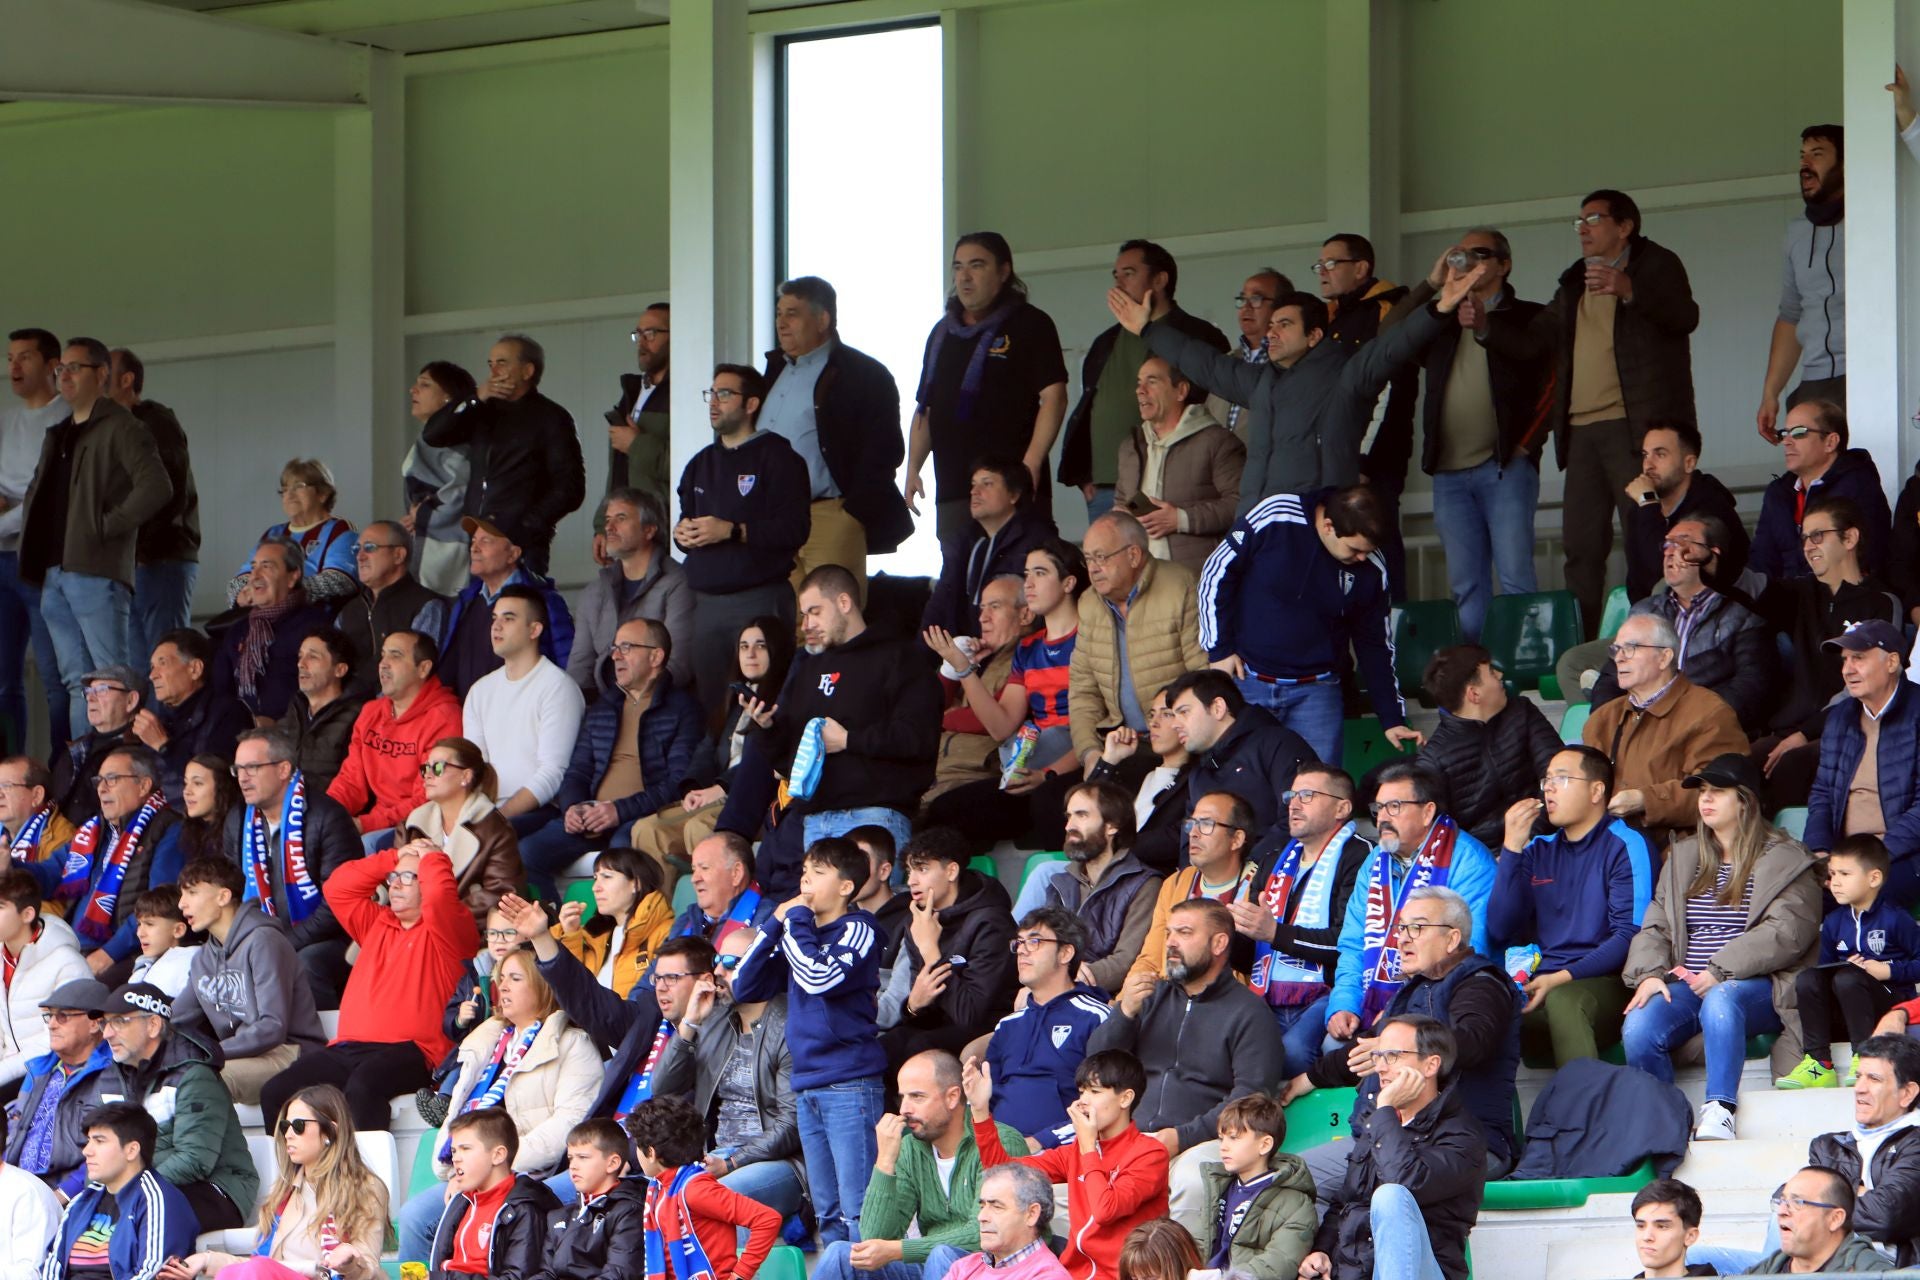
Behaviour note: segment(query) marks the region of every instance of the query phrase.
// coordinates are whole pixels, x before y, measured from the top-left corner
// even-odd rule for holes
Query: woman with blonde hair
[[[345,1094],[329,1084],[302,1089],[287,1102],[277,1124],[277,1175],[260,1210],[255,1251],[247,1258],[219,1251],[205,1251],[159,1269],[160,1280],[184,1280],[197,1275],[221,1276],[229,1280],[304,1280],[331,1273],[349,1280],[370,1280],[381,1275],[381,1256],[388,1237],[388,1189],[361,1159]]]
[[[662,874],[655,860],[633,848],[617,847],[604,850],[595,860],[592,881],[595,915],[586,919],[584,903],[568,902],[561,907],[559,921],[551,929],[553,936],[602,984],[624,999],[649,968],[657,950],[672,928],[675,913],[662,891]]]
[[[516,1173],[537,1174],[565,1162],[567,1133],[586,1116],[602,1084],[602,1061],[591,1035],[570,1022],[530,951],[522,949],[505,956],[495,971],[494,1013],[469,1033],[457,1051],[458,1067],[446,1120],[438,1131],[422,1138],[433,1144],[435,1176],[444,1183],[450,1175],[450,1124],[464,1113],[502,1106],[514,1122],[520,1143],[512,1167]],[[426,1260],[446,1200],[445,1187],[430,1186],[408,1200],[398,1216],[402,1260]]]
[[[277,489],[285,520],[269,527],[257,542],[284,539],[298,545],[304,558],[301,582],[310,601],[340,600],[358,592],[357,541],[352,523],[331,514],[338,494],[330,469],[318,459],[294,458],[284,465]],[[229,583],[228,597],[230,605],[248,605],[252,563],[251,556]]]
[[[398,845],[403,852],[417,845],[416,853],[436,848],[447,853],[453,866],[457,890],[484,936],[488,912],[506,893],[517,892],[525,879],[516,836],[508,819],[496,809],[497,776],[475,743],[463,737],[448,737],[435,743],[420,767],[426,802],[407,816]]]
[[[1759,796],[1763,786],[1758,770],[1745,754],[1727,753],[1683,780],[1698,793],[1698,828],[1673,844],[1657,879],[1654,895],[1628,953],[1622,978],[1633,991],[1621,1034],[1627,1063],[1671,1084],[1674,1077],[1672,1054],[1697,1036],[1703,1039],[1706,1074],[1705,1101],[1696,1126],[1695,1141],[1732,1140],[1747,1039],[1756,1033],[1783,1032],[1773,1054],[1791,1067],[1801,1056],[1794,986],[1798,972],[1816,959],[1821,924],[1822,880],[1816,861],[1803,844],[1766,820]]]
[[[1202,1263],[1197,1246],[1188,1231],[1170,1218],[1158,1218],[1143,1223],[1129,1233],[1123,1244],[1118,1263],[1120,1280],[1186,1280],[1189,1272],[1200,1268]]]

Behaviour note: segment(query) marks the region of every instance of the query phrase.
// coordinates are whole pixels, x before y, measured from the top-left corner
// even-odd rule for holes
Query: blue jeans
[[[1028,913],[1046,905],[1049,886],[1058,875],[1065,873],[1069,864],[1063,861],[1040,864],[1021,887],[1013,909],[1015,923],[1025,918]]]
[[[1304,1073],[1321,1054],[1330,993],[1305,1006],[1279,1007],[1274,1009],[1275,1019],[1282,1033],[1284,1056],[1283,1078],[1289,1079]]]
[[[903,1261],[889,1264],[872,1271],[857,1270],[852,1266],[850,1258],[851,1246],[848,1242],[837,1242],[827,1246],[820,1256],[810,1280],[941,1280],[953,1265],[969,1254],[950,1245],[936,1245],[931,1248],[924,1266]]]
[[[141,565],[136,568],[130,623],[130,649],[137,669],[148,660],[160,637],[169,631],[190,626],[192,601],[199,567],[195,561],[168,560]]]
[[[1307,684],[1284,685],[1267,683],[1254,678],[1250,666],[1248,677],[1236,683],[1248,703],[1267,709],[1280,722],[1304,739],[1319,760],[1339,764],[1343,751],[1343,702],[1338,680],[1328,680]]]
[[[1675,1080],[1670,1053],[1697,1034],[1704,1034],[1707,1087],[1706,1100],[1736,1104],[1748,1037],[1756,1034],[1781,1031],[1782,1025],[1772,1003],[1770,978],[1764,976],[1719,983],[1702,999],[1682,982],[1667,984],[1668,1000],[1656,999],[1626,1016],[1622,1034],[1626,1062],[1670,1084]]]
[[[1473,468],[1436,473],[1432,478],[1434,519],[1444,550],[1451,594],[1459,607],[1464,638],[1477,642],[1488,607],[1490,576],[1498,578],[1499,594],[1530,593],[1538,589],[1534,561],[1534,522],[1539,490],[1539,474],[1535,464],[1520,458],[1503,468],[1491,459]]]
[[[875,1127],[884,1111],[884,1087],[878,1076],[800,1090],[797,1094],[797,1121],[821,1244],[860,1240],[859,1221],[867,1183],[877,1160]]]
[[[1094,486],[1094,492],[1091,498],[1086,499],[1087,516],[1089,524],[1113,510],[1116,499],[1116,486],[1111,484]]]
[[[407,1199],[396,1216],[399,1256],[402,1261],[428,1262],[434,1233],[445,1210],[447,1183],[436,1181]],[[422,1141],[438,1142],[438,1133],[430,1132],[422,1136]]]
[[[51,637],[41,612],[41,590],[19,578],[17,552],[0,552],[0,720],[0,732],[9,754],[25,751],[27,730],[24,664],[29,638],[48,706],[51,751],[57,754],[70,738],[68,697],[59,674],[59,668]]]
[[[128,641],[131,589],[114,579],[68,573],[56,567],[48,570],[42,593],[42,611],[53,642],[61,682],[67,689],[70,725],[86,724],[83,676],[110,665],[129,662]]]
[[[797,1174],[785,1160],[763,1160],[743,1165],[721,1179],[722,1185],[739,1194],[766,1206],[780,1214],[783,1223],[799,1215],[802,1202],[802,1188]]]
[[[893,835],[898,847],[904,848],[912,834],[911,821],[907,816],[891,808],[870,806],[861,808],[823,811],[806,814],[803,825],[803,838],[807,848],[820,839],[832,836],[843,836],[857,827],[870,824],[884,827]]]
[[[1373,1239],[1374,1263],[1373,1280],[1446,1280],[1435,1258],[1423,1214],[1411,1192],[1397,1184],[1385,1184],[1378,1187],[1372,1196],[1369,1215]]]

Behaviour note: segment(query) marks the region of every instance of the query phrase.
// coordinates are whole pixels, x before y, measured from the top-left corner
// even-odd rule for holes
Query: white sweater
[[[38,1178],[13,1165],[0,1166],[0,1280],[35,1280],[53,1247],[63,1214],[62,1206],[51,1189]]]
[[[0,1022],[0,1085],[22,1079],[27,1059],[49,1052],[49,1032],[41,1017],[41,1002],[66,982],[92,977],[72,928],[59,916],[44,917],[39,937],[23,948],[11,986],[5,991],[4,1020]]]
[[[524,787],[540,805],[552,800],[564,776],[584,712],[583,691],[557,665],[543,656],[521,681],[510,680],[504,666],[479,679],[469,691],[463,709],[464,733],[477,745],[498,774],[499,796],[503,802]]]

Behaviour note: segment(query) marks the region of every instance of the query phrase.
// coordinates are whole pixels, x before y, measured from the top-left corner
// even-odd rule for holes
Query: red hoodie
[[[1073,1280],[1118,1280],[1120,1251],[1128,1234],[1143,1222],[1169,1215],[1170,1159],[1165,1145],[1131,1125],[1114,1138],[1097,1144],[1095,1152],[1082,1156],[1075,1141],[1022,1158],[1020,1162],[1041,1170],[1053,1182],[1067,1184],[1071,1235],[1059,1260]],[[983,1169],[1010,1162],[991,1116],[975,1118],[974,1133]]]
[[[344,929],[362,948],[351,969],[341,1004],[337,1043],[416,1043],[430,1069],[443,1060],[451,1045],[443,1030],[443,1014],[468,961],[480,948],[473,916],[459,896],[450,861],[441,852],[422,857],[418,870],[422,912],[420,921],[409,929],[372,895],[397,863],[398,853],[391,849],[344,863],[326,881],[322,891]]]
[[[463,719],[459,700],[436,678],[429,678],[403,716],[395,719],[392,700],[386,696],[367,702],[354,724],[344,762],[327,793],[355,816],[360,832],[400,827],[411,812],[426,802],[419,769],[435,741],[463,734]]]

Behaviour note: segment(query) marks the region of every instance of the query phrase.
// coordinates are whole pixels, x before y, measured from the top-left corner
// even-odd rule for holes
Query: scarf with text
[[[972,409],[983,382],[987,357],[1008,317],[1024,303],[1015,296],[1002,303],[975,324],[966,326],[952,309],[935,328],[931,343],[926,353],[917,399],[920,410],[925,412],[929,405],[941,350],[948,337],[964,340],[977,339],[964,372],[954,407],[954,418],[960,422],[971,422]]]
[[[1458,831],[1454,820],[1444,814],[1438,816],[1414,858],[1398,893],[1392,889],[1392,854],[1378,848],[1367,872],[1361,972],[1366,985],[1360,1013],[1360,1027],[1369,1028],[1403,983],[1398,942],[1393,930],[1407,897],[1415,889],[1423,887],[1447,887]]]
[[[655,1069],[674,1033],[673,1024],[662,1016],[648,1050],[638,1068],[632,1074],[615,1108],[614,1119],[621,1123],[642,1103],[653,1098],[654,1075]]]
[[[714,1268],[698,1237],[685,1196],[687,1185],[697,1177],[710,1177],[701,1164],[689,1164],[649,1180],[643,1218],[645,1238],[646,1280],[714,1280]]]
[[[303,773],[295,771],[284,794],[279,827],[282,847],[280,870],[287,897],[290,923],[302,923],[322,902],[322,892],[314,877],[304,849],[304,819],[307,808]],[[256,901],[267,915],[278,915],[272,890],[273,852],[265,815],[250,804],[243,815],[243,872],[247,883],[246,900]]]
[[[495,1045],[489,1062],[475,1082],[473,1089],[457,1114],[501,1106],[508,1086],[541,1029],[544,1019],[535,1021],[517,1035],[511,1024],[505,1025]],[[443,1164],[451,1158],[451,1135],[442,1144],[439,1159]]]
[[[49,803],[36,812],[21,829],[10,843],[10,855],[15,862],[38,861],[40,839],[56,810],[56,806]]]
[[[72,925],[82,940],[96,947],[105,943],[112,933],[116,906],[127,869],[155,815],[167,807],[164,794],[156,789],[126,826],[113,839],[96,880],[93,864],[104,832],[112,832],[103,816],[95,815],[75,835],[68,846],[67,859],[55,897],[66,902],[85,900],[84,909]]]
[[[1324,966],[1306,963],[1282,951],[1276,951],[1270,942],[1256,942],[1249,988],[1275,1007],[1296,1007],[1312,1003],[1328,989]],[[1324,929],[1331,925],[1331,901],[1344,846],[1356,833],[1356,824],[1350,820],[1332,835],[1314,866],[1308,870],[1292,923],[1297,928]],[[1287,907],[1299,878],[1305,848],[1300,840],[1292,840],[1281,854],[1259,899],[1276,923],[1285,923]]]

